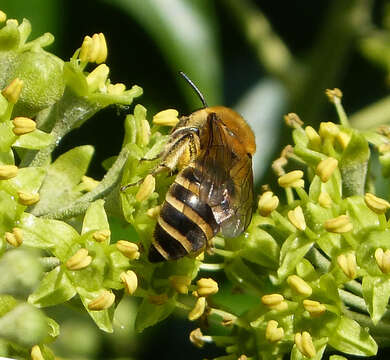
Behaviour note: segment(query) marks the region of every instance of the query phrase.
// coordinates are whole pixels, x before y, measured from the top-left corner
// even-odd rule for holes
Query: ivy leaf
[[[12,146],[22,148],[34,150],[38,150],[46,147],[52,143],[53,141],[53,136],[38,129],[36,129],[36,130],[30,133],[19,136]]]
[[[363,295],[364,299],[366,303],[372,320],[375,325],[378,323],[387,309],[387,305],[390,297],[390,283],[388,278],[381,277],[377,276],[367,276],[369,275],[363,277],[362,285]]]

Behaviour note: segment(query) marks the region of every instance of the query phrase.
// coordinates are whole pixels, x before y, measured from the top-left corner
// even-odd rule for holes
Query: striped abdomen
[[[202,251],[205,247],[207,243],[219,230],[219,226],[216,222],[212,211],[209,205],[200,201],[199,196],[199,183],[197,175],[198,170],[192,167],[187,167],[178,174],[174,182],[169,189],[158,219],[154,233],[154,239],[149,252],[149,261],[154,262],[177,259],[189,254],[196,254]]]

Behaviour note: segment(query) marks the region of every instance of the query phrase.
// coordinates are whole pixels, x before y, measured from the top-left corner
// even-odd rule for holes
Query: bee
[[[252,156],[256,150],[255,137],[250,127],[241,116],[232,109],[222,106],[214,106],[208,107],[201,92],[185,74],[180,72],[202,100],[203,107],[188,116],[183,116],[172,131],[168,142],[161,156],[161,162],[153,172],[154,174],[166,170],[180,169],[163,202],[154,232],[154,237],[149,252],[148,257],[151,262],[159,262],[167,260],[175,260],[187,255],[196,256],[209,246],[212,238],[220,231],[226,237],[236,237],[246,229],[251,219],[253,198],[253,181]]]

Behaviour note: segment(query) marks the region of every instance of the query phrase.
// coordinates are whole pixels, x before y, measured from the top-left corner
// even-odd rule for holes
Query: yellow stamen
[[[284,118],[286,125],[292,128],[298,128],[302,127],[303,123],[303,122],[300,118],[296,113],[288,113],[288,114],[284,116]]]
[[[169,279],[171,287],[175,289],[178,293],[183,294],[187,294],[188,292],[188,287],[189,287],[191,283],[191,279],[187,276],[173,275],[174,276],[170,276]]]
[[[317,166],[316,170],[316,174],[320,177],[322,182],[327,182],[337,167],[338,165],[338,160],[331,157],[328,157],[328,158],[321,161]]]
[[[336,233],[345,233],[350,231],[353,229],[353,225],[350,221],[350,219],[348,215],[340,215],[338,217],[326,220],[324,224],[325,229],[329,232]]]
[[[120,279],[123,283],[128,294],[133,295],[136,290],[138,286],[138,280],[137,276],[135,272],[131,270],[127,270],[129,271],[123,272],[120,275]]]
[[[30,206],[35,204],[40,201],[40,197],[39,193],[30,193],[22,191],[18,191],[18,202],[23,205],[26,206]]]
[[[292,289],[299,294],[305,296],[310,296],[312,293],[312,289],[309,284],[297,275],[292,275],[287,278],[287,282]]]
[[[206,297],[217,293],[219,289],[218,287],[218,283],[214,280],[210,278],[203,278],[197,281],[197,292],[198,296],[202,297]]]
[[[109,238],[111,234],[110,230],[108,229],[101,229],[103,230],[98,230],[94,232],[92,236],[95,241],[99,242],[103,242]]]
[[[15,133],[14,134],[18,136],[26,134],[32,132],[37,129],[36,128],[36,123],[32,119],[25,117],[15,117],[12,122],[13,122],[14,128],[11,130]]]
[[[261,300],[264,305],[273,310],[275,310],[282,311],[287,309],[288,308],[288,304],[287,303],[284,299],[283,295],[279,294],[268,294],[270,295],[266,295],[262,296]]]
[[[16,166],[12,165],[0,165],[0,180],[7,180],[17,176],[18,172],[18,168]]]
[[[92,311],[99,311],[107,309],[112,306],[115,300],[115,296],[112,292],[107,290],[103,290],[100,296],[93,300],[88,304],[88,309]]]
[[[14,104],[17,102],[20,96],[24,82],[18,78],[15,78],[7,87],[2,90],[2,95],[7,99],[9,103]]]
[[[284,329],[280,327],[278,327],[278,322],[274,320],[269,320],[271,321],[268,321],[266,329],[265,336],[268,341],[272,343],[279,341],[284,337]]]
[[[347,253],[346,255],[342,254],[337,257],[337,262],[339,266],[342,270],[346,276],[352,279],[356,278],[357,274],[357,270],[356,257],[354,253]]]
[[[196,302],[194,307],[190,312],[188,315],[188,319],[191,321],[193,321],[201,317],[203,314],[206,308],[206,298],[204,297],[199,297]]]
[[[384,252],[382,248],[377,248],[374,255],[378,266],[383,273],[386,274],[390,273],[390,250],[388,249],[385,251]]]
[[[89,92],[91,93],[96,91],[96,90],[104,88],[110,70],[108,66],[104,64],[101,64],[95,68],[92,72],[87,75],[86,79],[88,86]]]
[[[262,216],[267,216],[270,214],[278,207],[279,201],[278,197],[274,195],[272,191],[267,191],[261,195],[259,199],[258,204],[259,211]]]
[[[179,121],[178,115],[178,111],[174,109],[167,109],[156,114],[153,118],[153,123],[157,125],[172,126],[176,126],[176,125]]]
[[[199,348],[201,348],[204,346],[203,335],[200,329],[201,328],[198,328],[192,331],[191,332],[189,337],[192,344],[193,344]]]
[[[316,350],[312,341],[312,337],[311,336],[308,332],[304,331],[301,335],[301,333],[296,333],[294,339],[294,341],[299,351],[305,356],[309,358],[313,358],[316,354]]]
[[[310,146],[312,149],[317,150],[317,151],[321,149],[321,145],[322,141],[320,136],[314,128],[310,126],[306,126],[305,129],[306,136],[308,137]]]
[[[325,138],[333,139],[338,135],[340,131],[337,125],[331,122],[321,122],[320,124],[319,135],[320,135],[322,139],[327,139]]]
[[[326,310],[326,309],[325,305],[321,304],[320,302],[307,299],[306,298],[303,302],[303,307],[304,305],[305,310],[309,312],[311,317],[317,317],[323,314]]]
[[[127,241],[123,240],[119,240],[116,244],[117,249],[124,255],[130,259],[130,260],[134,260],[139,258],[140,254],[138,245],[132,242]]]
[[[88,250],[84,248],[80,248],[74,255],[68,259],[65,265],[70,270],[80,270],[85,268],[90,265],[92,261],[92,257],[88,255]]]
[[[278,179],[278,183],[281,187],[285,188],[290,187],[303,187],[304,185],[304,181],[302,178],[304,174],[303,171],[299,170],[295,170],[279,177]]]
[[[328,193],[326,192],[321,192],[319,196],[318,201],[321,206],[325,208],[330,208],[332,204],[332,200]]]
[[[154,192],[155,188],[155,179],[153,175],[150,174],[145,177],[135,197],[136,201],[141,202],[149,198],[150,195]]]
[[[287,216],[289,220],[298,230],[303,231],[306,229],[306,224],[305,219],[302,208],[299,206],[298,206],[294,209],[289,211],[287,215]]]
[[[373,211],[378,214],[383,214],[390,208],[390,204],[389,202],[370,193],[366,193],[364,199],[367,206]]]

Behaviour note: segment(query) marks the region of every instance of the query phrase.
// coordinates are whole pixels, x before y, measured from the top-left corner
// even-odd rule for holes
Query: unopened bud
[[[188,289],[191,283],[191,279],[187,276],[173,275],[174,276],[170,276],[169,279],[171,287],[175,289],[179,294],[186,294],[188,293]]]
[[[18,78],[15,78],[7,87],[2,90],[2,95],[6,98],[9,103],[15,104],[18,100],[20,96],[24,82]]]
[[[309,358],[313,358],[316,354],[316,350],[312,341],[312,337],[311,336],[308,332],[304,331],[301,335],[301,333],[296,333],[294,339],[294,341],[299,351],[305,356]]]
[[[103,33],[98,33],[100,34],[95,34],[91,37],[86,35],[82,44],[79,57],[81,61],[86,62],[94,62],[98,64],[102,63],[106,60],[107,56],[107,46],[105,38]]]
[[[127,241],[123,240],[119,240],[116,244],[117,249],[124,255],[130,259],[130,260],[134,260],[139,258],[140,254],[138,245],[132,242]]]
[[[138,286],[138,280],[137,276],[135,272],[131,270],[127,270],[129,271],[123,272],[120,275],[120,279],[123,283],[128,294],[129,293],[131,296],[135,292]]]
[[[321,206],[325,208],[330,208],[332,204],[332,200],[328,193],[326,192],[321,192],[319,196],[318,201],[320,205]]]
[[[390,208],[390,204],[389,202],[370,193],[366,193],[364,197],[365,202],[368,207],[373,211],[378,214],[383,214]]]
[[[191,332],[189,337],[192,344],[193,344],[199,348],[201,348],[204,346],[203,335],[200,329],[201,328],[198,328],[192,331]]]
[[[390,250],[388,249],[385,251],[384,252],[382,248],[377,248],[374,255],[378,266],[383,273],[386,274],[390,273]]]
[[[350,231],[353,229],[353,225],[350,221],[350,219],[348,215],[340,215],[338,217],[326,220],[324,224],[325,229],[329,232],[336,233],[345,233]]]
[[[29,118],[25,117],[15,117],[12,122],[13,122],[14,128],[11,130],[15,133],[14,134],[19,136],[22,135],[32,132],[36,129],[36,125],[35,121]]]
[[[302,178],[304,174],[303,171],[299,170],[295,170],[279,177],[278,179],[278,183],[281,187],[285,188],[290,187],[303,187],[304,185],[304,181]]]
[[[153,175],[150,174],[146,176],[144,180],[140,186],[138,191],[135,197],[136,201],[141,202],[149,198],[150,195],[154,192],[155,188],[155,179]]]
[[[107,309],[112,306],[115,300],[115,296],[112,292],[107,290],[103,290],[100,296],[93,300],[88,304],[88,309],[92,311],[99,311]]]
[[[311,317],[317,317],[323,314],[326,310],[326,309],[325,305],[321,304],[320,302],[307,299],[306,298],[303,302],[303,307],[304,305],[305,310],[309,312]]]
[[[264,305],[273,310],[276,310],[281,311],[286,310],[288,307],[287,301],[286,303],[282,294],[271,294],[262,296],[261,300]]]
[[[40,201],[40,197],[39,193],[30,193],[22,191],[18,191],[18,202],[23,205],[26,206],[30,206],[35,204]]]
[[[190,312],[188,315],[188,319],[191,321],[193,321],[201,317],[203,314],[205,310],[206,306],[206,298],[204,297],[199,297],[196,302],[194,307]]]
[[[17,167],[14,165],[0,165],[0,180],[7,180],[17,176],[18,171],[18,167]]]
[[[34,345],[31,350],[31,354],[30,352],[31,358],[33,360],[45,360],[43,356],[39,346],[38,345]]]
[[[316,174],[320,177],[321,181],[325,183],[326,182],[328,181],[338,165],[338,160],[334,158],[330,157],[328,157],[320,162],[317,166],[316,170]]]
[[[111,234],[110,230],[108,229],[101,229],[103,230],[98,230],[94,232],[92,236],[95,241],[99,242],[103,242],[109,238]]]
[[[210,278],[203,278],[197,281],[197,292],[198,296],[203,297],[205,297],[216,294],[218,291],[218,283],[214,280]]]
[[[267,216],[273,212],[278,206],[279,204],[279,200],[277,196],[273,195],[273,192],[269,191],[267,191],[261,195],[259,199],[258,204],[259,211],[262,216]]]
[[[302,127],[303,123],[303,122],[297,114],[293,113],[288,113],[288,114],[284,116],[284,118],[286,125],[292,128],[298,128]]]
[[[278,327],[278,322],[274,320],[269,320],[271,321],[268,321],[266,329],[265,336],[268,341],[272,343],[279,341],[284,337],[284,329],[280,327]]]
[[[303,279],[296,275],[292,275],[287,278],[287,282],[292,289],[299,294],[307,297],[311,295],[312,293],[312,289],[309,284],[306,283]]]
[[[303,231],[306,229],[306,224],[304,215],[301,207],[299,206],[298,206],[294,209],[289,211],[287,215],[287,216],[289,220],[298,230]]]
[[[157,125],[171,126],[174,127],[179,121],[178,115],[178,111],[174,109],[167,109],[156,114],[153,118],[153,123]]]
[[[104,88],[110,70],[108,66],[104,64],[101,64],[95,68],[92,72],[87,75],[86,79],[88,86],[89,92],[91,93],[96,91],[96,90]]]
[[[347,277],[351,279],[352,279],[356,278],[357,274],[357,272],[356,257],[354,253],[347,253],[346,255],[342,254],[337,257],[337,262],[339,266]]]
[[[74,255],[68,259],[65,265],[70,270],[78,270],[83,269],[90,265],[92,261],[92,257],[88,255],[88,250],[84,248],[80,248]]]

